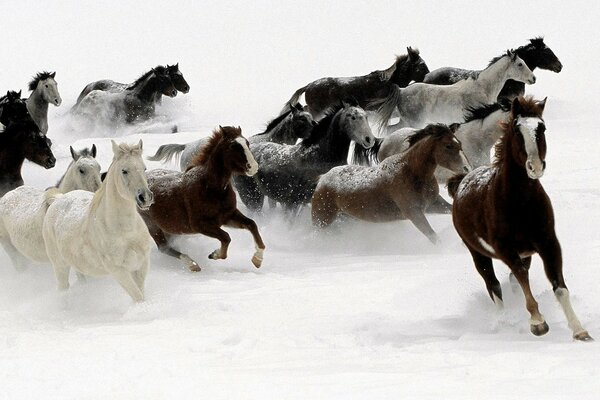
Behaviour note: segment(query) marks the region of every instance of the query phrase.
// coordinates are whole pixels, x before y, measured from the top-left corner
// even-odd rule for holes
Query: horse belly
[[[385,194],[377,191],[376,188],[369,187],[341,195],[336,198],[337,205],[341,212],[352,216],[361,220],[372,222],[388,222],[405,218],[402,212],[397,206],[394,201]]]

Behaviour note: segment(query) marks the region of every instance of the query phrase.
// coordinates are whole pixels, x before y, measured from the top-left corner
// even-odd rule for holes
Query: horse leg
[[[245,216],[238,210],[236,210],[231,217],[224,225],[236,228],[245,229],[250,231],[253,237],[255,244],[256,250],[251,260],[255,267],[258,268],[261,266],[263,259],[263,253],[265,249],[265,246],[257,227],[255,221]]]
[[[562,258],[561,249],[558,241],[555,237],[549,244],[539,249],[538,253],[542,259],[546,275],[552,286],[555,295],[567,319],[569,328],[572,330],[574,339],[585,341],[593,340],[589,334],[582,326],[572,307],[570,300],[570,295],[565,283],[562,271]]]
[[[27,262],[27,258],[22,255],[16,248],[12,243],[9,238],[1,238],[0,243],[3,248],[10,258],[14,267],[17,271],[21,271],[25,270],[25,267]]]
[[[221,242],[221,247],[212,252],[207,258],[215,260],[220,259],[226,259],[227,255],[228,247],[231,241],[230,235],[222,229],[218,225],[206,224],[201,224],[200,226],[196,227],[195,231],[209,237],[215,238]]]
[[[451,214],[452,210],[452,205],[449,203],[442,197],[438,194],[437,198],[427,207],[426,212],[433,214]]]
[[[199,265],[192,259],[186,254],[181,253],[170,246],[168,238],[166,234],[158,227],[150,221],[145,219],[149,232],[153,238],[158,247],[159,251],[170,256],[178,259],[184,262],[188,269],[193,272],[199,272],[201,269]]]
[[[334,199],[335,194],[332,194],[327,191],[315,191],[312,200],[312,205],[311,210],[313,226],[324,228],[330,225],[333,223],[338,213],[338,209]]]
[[[144,293],[144,289],[146,276],[149,269],[149,257],[145,256],[141,268],[133,272],[132,275],[135,282],[142,293],[143,295]]]
[[[484,280],[489,296],[499,309],[503,309],[503,299],[501,286],[495,274],[493,267],[493,263],[491,258],[483,255],[475,250],[465,243],[465,244],[470,252],[476,268],[478,272]]]
[[[69,277],[70,267],[63,265],[65,264],[54,263],[53,261],[53,266],[55,274],[55,277],[57,281],[58,289],[61,291],[67,290],[69,287]]]
[[[517,293],[520,287],[520,286],[513,272],[509,272],[509,281],[511,285],[511,289],[513,293]],[[522,258],[522,262],[525,268],[529,271],[531,263],[532,258],[530,257],[524,257],[526,258]]]
[[[407,218],[434,244],[438,244],[440,240],[438,236],[429,223],[424,214],[423,211],[415,207],[411,209],[407,212]]]
[[[85,275],[77,271],[76,274],[78,283],[80,283],[85,284],[87,281],[87,279]]]
[[[548,332],[549,328],[543,316],[539,311],[538,304],[531,291],[528,274],[529,272],[523,260],[516,254],[515,257],[504,260],[508,265],[514,274],[523,291],[526,302],[526,307],[530,314],[530,330],[534,335],[539,336],[546,334]]]
[[[130,296],[135,302],[140,302],[144,300],[144,295],[142,290],[138,286],[132,274],[128,271],[124,269],[119,269],[117,270],[113,270],[111,274],[115,279],[121,286]]]

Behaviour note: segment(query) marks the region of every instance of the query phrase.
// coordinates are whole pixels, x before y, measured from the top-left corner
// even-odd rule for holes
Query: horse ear
[[[451,123],[453,124],[449,125],[449,128],[452,133],[455,133],[458,129],[460,125],[460,123]]]
[[[54,79],[56,74],[56,72],[54,72],[50,74],[50,77]]]
[[[511,107],[513,117],[515,117],[521,114],[522,110],[522,107],[518,97],[517,97],[513,100],[512,105],[512,109]]]
[[[91,154],[93,158],[96,158],[97,153],[97,149],[95,144],[93,144],[91,150]]]
[[[21,94],[22,92],[20,89],[18,93],[17,91],[18,98],[21,98]]]
[[[547,97],[546,97],[541,101],[540,101],[537,103],[538,105],[541,109],[543,111],[545,107],[547,99]]]
[[[115,156],[119,154],[120,153],[120,149],[118,144],[113,140],[111,138],[112,149]]]
[[[178,65],[180,64],[176,63],[175,66],[175,67],[178,71],[179,68]]]
[[[412,60],[413,56],[412,48],[411,47],[407,47],[407,52],[409,60]]]
[[[139,149],[140,151],[143,150],[143,142],[141,138],[136,146],[138,150]]]
[[[77,153],[75,151],[71,145],[70,148],[70,152],[73,159],[74,160],[76,161],[79,157]]]

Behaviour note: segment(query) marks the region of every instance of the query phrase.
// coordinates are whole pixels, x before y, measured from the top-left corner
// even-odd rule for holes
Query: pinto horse
[[[222,246],[210,254],[209,259],[225,259],[231,238],[220,226],[225,226],[249,230],[252,234],[256,245],[256,250],[251,261],[257,268],[261,266],[265,246],[259,233],[255,222],[241,213],[236,207],[236,196],[231,183],[232,174],[244,174],[251,176],[257,172],[258,166],[248,147],[248,141],[242,136],[240,127],[219,127],[213,133],[207,145],[203,147],[188,169],[184,173],[159,169],[148,172],[149,187],[155,194],[154,204],[146,211],[141,212],[150,232],[160,251],[183,261],[191,271],[200,271],[199,265],[187,255],[175,250],[168,241],[174,235],[200,233],[219,240]]]
[[[524,61],[531,71],[537,68],[548,70],[558,73],[562,70],[562,64],[558,58],[550,48],[544,43],[543,38],[540,37],[531,39],[529,44],[520,47],[514,50],[517,55]],[[423,82],[440,85],[450,85],[462,80],[470,78],[476,78],[481,71],[469,70],[452,67],[443,67],[430,72],[425,77]],[[524,83],[509,79],[506,82],[498,95],[498,100],[505,98],[512,100],[513,98],[524,94],[525,90]],[[490,64],[494,63],[497,58],[493,58]]]
[[[549,198],[539,181],[543,174],[546,164],[545,121],[541,118],[546,101],[537,102],[530,98],[517,97],[513,102],[510,120],[503,124],[504,134],[496,149],[496,160],[493,165],[480,167],[465,176],[459,175],[448,183],[449,193],[454,199],[452,216],[455,228],[470,252],[477,270],[484,280],[490,297],[498,306],[502,306],[502,291],[493,269],[492,258],[500,259],[509,267],[524,292],[527,309],[531,315],[530,330],[535,335],[542,335],[548,332],[549,328],[538,308],[538,304],[534,298],[529,285],[529,270],[532,255],[538,253],[542,259],[546,275],[565,314],[575,340],[591,340],[591,336],[582,326],[571,306],[569,292],[563,279],[561,247],[555,233],[553,209]]]
[[[320,177],[318,184],[312,199],[312,219],[315,226],[324,227],[330,225],[339,213],[344,213],[362,220],[373,222],[386,222],[396,220],[409,219],[433,244],[438,242],[437,235],[428,222],[424,213],[438,198],[439,188],[433,172],[440,165],[458,173],[464,172],[470,169],[462,151],[460,142],[453,136],[458,124],[449,126],[438,124],[428,126],[409,138],[410,147],[406,153],[393,156],[385,160],[376,167],[349,165],[336,167]]]
[[[354,98],[362,108],[367,109],[372,100],[384,98],[394,86],[405,87],[412,81],[420,82],[430,70],[419,54],[419,50],[408,47],[407,54],[398,56],[392,66],[385,70],[377,70],[367,75],[347,78],[323,78],[312,82],[297,90],[286,104],[286,107],[297,103],[301,95],[305,92],[305,100],[309,111],[315,119],[320,119],[329,108],[346,99]]]

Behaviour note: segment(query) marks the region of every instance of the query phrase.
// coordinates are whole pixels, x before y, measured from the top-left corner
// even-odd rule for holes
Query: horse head
[[[534,84],[536,80],[536,77],[523,60],[518,56],[516,52],[512,51],[508,51],[504,58],[503,56],[501,59],[506,58],[507,66],[506,73],[507,79],[511,79],[529,84]]]
[[[542,69],[550,70],[554,72],[559,73],[562,69],[562,64],[553,51],[546,45],[541,37],[530,39],[530,45],[524,47],[528,56],[532,61],[533,65]]]
[[[35,75],[29,83],[29,90],[34,91],[39,91],[42,99],[47,103],[52,104],[55,106],[59,106],[62,102],[62,100],[57,87],[57,83],[55,79],[56,72],[52,72],[52,73],[44,71],[39,73]]]
[[[309,137],[313,129],[317,123],[312,116],[312,114],[304,110],[298,102],[291,110],[292,126],[292,130],[297,137],[301,139],[304,139]]]
[[[143,144],[141,138],[137,145],[129,145],[125,143],[117,144],[115,141],[111,140],[114,157],[107,176],[107,185],[110,182],[116,186],[117,191],[121,197],[134,201],[140,210],[147,210],[152,204],[154,200],[154,194],[149,190],[145,172],[146,168],[142,159]]]
[[[542,177],[546,166],[545,157],[546,156],[545,123],[542,117],[546,102],[546,98],[538,102],[530,98],[517,97],[513,100],[511,112],[511,119],[507,125],[507,129],[516,136],[516,140],[512,140],[512,144],[509,150],[513,159],[521,166],[525,169],[527,174],[530,179],[538,179]]]
[[[101,186],[100,171],[101,167],[95,158],[96,156],[96,147],[94,143],[91,149],[86,148],[76,152],[71,145],[70,150],[73,161],[70,167],[73,171],[74,184],[77,189],[95,192]]]
[[[354,102],[342,101],[342,107],[339,112],[339,123],[342,131],[347,134],[350,139],[354,141],[359,145],[367,149],[371,148],[375,143],[375,139],[367,119],[367,115],[364,109]]]
[[[185,94],[189,92],[190,88],[189,84],[188,84],[183,75],[179,69],[178,63],[171,66],[167,65],[168,74],[175,88]]]
[[[425,62],[421,57],[418,49],[414,49],[411,47],[407,47],[407,52],[409,64],[408,69],[408,74],[410,79],[416,82],[422,82],[424,79],[426,74],[430,72]]]
[[[177,95],[177,91],[171,78],[168,72],[167,68],[160,66],[152,69],[155,78],[157,82],[158,93],[159,92],[164,95],[171,97],[175,97]]]

